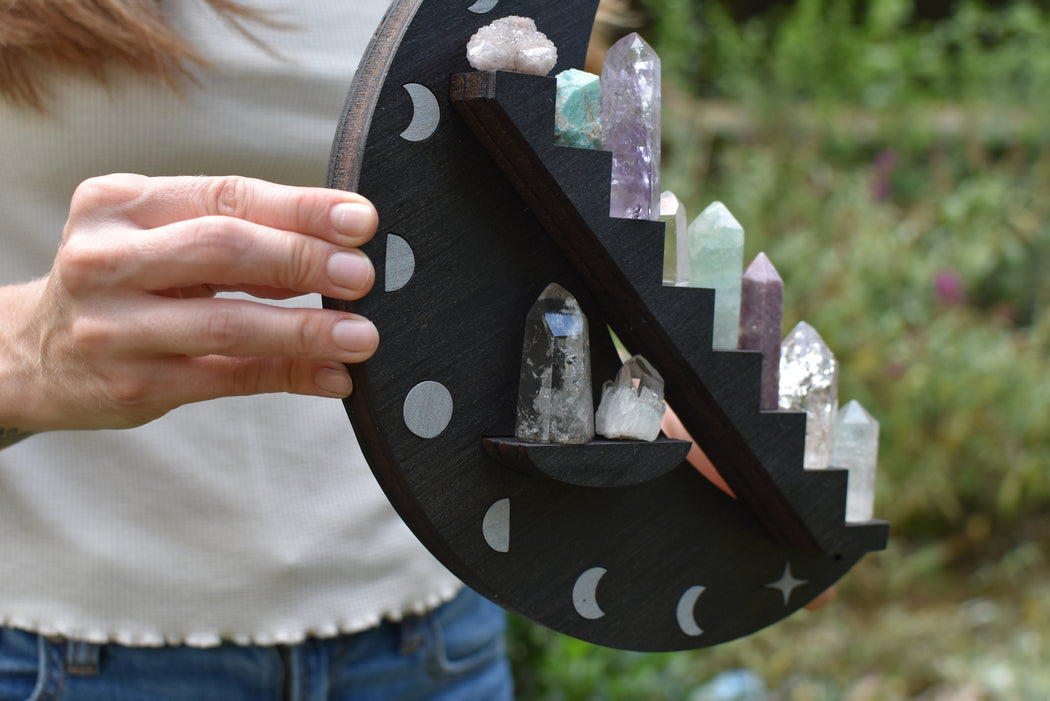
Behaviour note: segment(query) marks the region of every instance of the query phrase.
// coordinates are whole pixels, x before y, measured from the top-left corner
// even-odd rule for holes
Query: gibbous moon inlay
[[[403,86],[408,93],[411,99],[413,110],[411,123],[400,135],[403,139],[413,142],[424,141],[435,133],[440,123],[440,106],[436,97],[426,86],[416,83],[409,83]]]
[[[405,239],[395,234],[388,234],[387,239],[385,269],[385,292],[391,292],[396,291],[404,287],[411,279],[415,270],[415,258],[411,247]]]
[[[435,438],[443,432],[450,422],[453,414],[453,402],[451,394],[445,386],[437,382],[427,381],[419,384],[411,390],[404,401],[403,412],[405,423],[410,431],[421,438],[428,439]]]
[[[485,514],[482,527],[484,537],[488,545],[496,552],[507,553],[510,549],[510,498],[504,498],[494,503]]]
[[[573,604],[578,614],[582,617],[589,620],[595,620],[603,617],[605,613],[598,605],[596,597],[596,590],[600,579],[606,574],[607,570],[601,567],[594,567],[584,572],[576,581],[573,591]]]
[[[466,9],[476,14],[486,14],[495,8],[498,4],[499,0],[479,0]]]
[[[703,630],[696,622],[694,609],[699,596],[705,591],[705,587],[701,586],[694,586],[687,590],[680,600],[677,607],[677,619],[680,627],[685,634],[691,637],[697,637],[703,634]]]

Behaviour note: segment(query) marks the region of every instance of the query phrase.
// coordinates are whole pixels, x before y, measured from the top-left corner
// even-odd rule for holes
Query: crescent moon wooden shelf
[[[402,518],[426,546],[462,580],[493,601],[560,632],[606,646],[649,651],[700,648],[746,635],[789,615],[829,587],[866,553],[886,547],[887,523],[845,523],[846,471],[804,471],[805,414],[759,411],[760,355],[711,350],[714,291],[662,286],[663,224],[609,217],[610,154],[553,145],[554,78],[471,71],[464,46],[477,29],[506,14],[529,15],[559,48],[558,71],[583,65],[598,0],[482,0],[401,0],[392,7],[357,73],[334,144],[327,184],[366,195],[380,212],[380,232],[364,249],[376,264],[377,290],[354,305],[326,298],[325,306],[364,313],[380,328],[381,346],[373,360],[351,368],[355,389],[345,407],[373,472]],[[664,376],[668,401],[739,499],[726,496],[683,460],[690,444],[665,440],[649,444],[598,441],[588,446],[538,446],[498,436],[512,436],[525,316],[533,302],[551,281],[575,295],[594,330],[611,326],[632,353],[642,353]],[[606,334],[591,334],[594,397],[621,366],[615,347]]]

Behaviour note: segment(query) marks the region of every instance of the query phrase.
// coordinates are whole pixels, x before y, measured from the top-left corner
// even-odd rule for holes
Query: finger
[[[155,301],[129,313],[125,311],[118,316],[81,322],[78,331],[78,348],[91,354],[130,357],[177,355],[188,356],[264,357],[316,361],[362,362],[372,356],[378,346],[379,336],[374,325],[362,316],[327,310],[277,307],[247,300],[193,298]]]
[[[344,398],[352,393],[352,382],[345,365],[338,363],[266,358],[234,358],[212,356],[204,358],[183,359],[175,366],[167,365],[166,377],[179,378],[178,382],[160,389],[175,406],[230,396],[243,396],[272,393],[287,393],[332,398]]]
[[[127,286],[156,291],[207,285],[212,289],[266,289],[269,297],[284,297],[307,293],[318,293],[342,299],[356,299],[367,293],[374,283],[375,271],[369,259],[357,249],[345,249],[318,239],[226,217],[211,216],[176,223],[136,236],[126,242],[124,264],[111,270]]]
[[[710,460],[687,431],[679,418],[668,406],[661,423],[661,429],[669,438],[692,441],[692,445],[686,459],[691,465],[716,486],[730,496],[736,497]]]
[[[239,176],[151,179],[141,202],[140,225],[150,229],[177,221],[200,217],[219,216],[236,218],[273,228],[313,235],[343,246],[356,247],[370,240],[376,229],[378,218],[370,202],[359,194],[320,188],[291,187]]]
[[[332,189],[291,187],[243,177],[149,177],[127,174],[116,174],[86,180],[78,187],[71,202],[70,226],[84,222],[105,223],[129,219],[142,229],[152,229],[196,217],[223,216],[241,219],[265,226],[316,236],[346,247],[356,247],[371,239],[379,220],[369,200],[357,194]]]

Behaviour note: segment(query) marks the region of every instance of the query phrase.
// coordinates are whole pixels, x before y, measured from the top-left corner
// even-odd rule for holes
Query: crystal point
[[[613,153],[610,215],[614,217],[656,220],[659,212],[661,137],[661,61],[656,52],[635,32],[615,43],[606,53],[601,74],[602,93],[601,116],[606,149]]]
[[[764,252],[759,254],[745,271],[742,281],[739,349],[762,352],[762,376],[760,408],[764,410],[774,410],[778,408],[779,396],[779,369],[781,348],[784,283]]]
[[[879,424],[858,401],[853,400],[840,409],[837,416],[832,465],[849,470],[846,506],[846,521],[851,522],[866,522],[873,518],[879,435]]]
[[[664,267],[663,280],[665,285],[680,286],[688,285],[690,277],[689,242],[687,230],[687,216],[685,206],[672,191],[664,191],[660,198],[660,221],[665,223]]]
[[[502,70],[541,75],[547,75],[557,63],[557,48],[543,33],[538,31],[535,22],[531,18],[516,16],[507,16],[479,29],[469,40],[467,46],[467,60],[475,70]]]
[[[716,201],[707,207],[688,227],[690,258],[690,287],[710,288],[716,291],[713,336],[712,344],[715,349],[737,350],[739,337],[744,238],[744,229],[723,203]]]
[[[569,69],[558,74],[557,79],[557,93],[555,111],[555,143],[566,146],[594,149],[602,149],[604,142],[600,118],[601,102],[600,78],[596,75],[575,69]]]
[[[830,466],[834,439],[834,430],[838,405],[838,364],[833,354],[813,327],[802,321],[785,337],[781,347],[779,397],[779,409],[805,411],[807,416],[804,466],[808,469],[824,469]]]
[[[619,438],[652,441],[659,435],[661,423],[666,409],[663,398],[664,382],[659,373],[639,354],[626,361],[618,373],[615,381],[608,381],[604,384],[601,401],[595,420],[597,433],[608,438]]]
[[[552,283],[535,302],[527,316],[522,358],[515,436],[522,440],[547,443],[586,443],[594,437],[594,408],[592,394],[588,324],[576,299],[559,285]]]

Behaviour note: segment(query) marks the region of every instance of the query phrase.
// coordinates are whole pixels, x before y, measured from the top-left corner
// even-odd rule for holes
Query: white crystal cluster
[[[629,359],[620,370],[615,381],[608,381],[604,384],[601,402],[595,416],[595,432],[607,438],[652,441],[658,437],[666,407],[664,403],[664,382],[658,372],[639,354]]]
[[[472,36],[467,45],[467,60],[474,69],[484,71],[501,70],[547,76],[557,63],[557,48],[547,36],[538,30],[533,19],[519,16],[507,16],[481,28]]]

